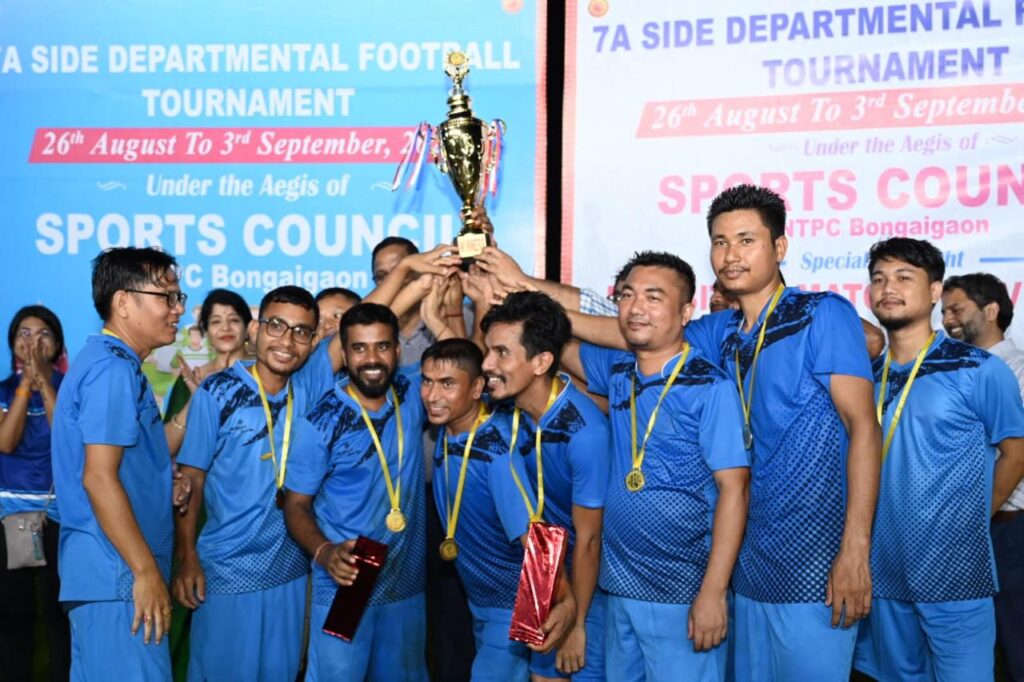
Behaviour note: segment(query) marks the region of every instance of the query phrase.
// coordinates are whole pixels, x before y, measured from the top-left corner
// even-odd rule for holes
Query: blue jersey
[[[983,350],[952,340],[940,332],[919,370],[906,401],[887,456],[883,463],[872,553],[873,592],[877,597],[914,602],[960,601],[992,596],[997,589],[989,525],[996,444],[1004,439],[1024,437],[1024,415],[1016,379],[1004,362]],[[900,396],[916,358],[907,363],[890,365],[882,424],[883,434],[887,434]],[[880,387],[884,355],[876,360],[874,370]]]
[[[197,468],[206,472],[203,494],[207,517],[197,542],[197,549],[210,594],[236,594],[272,588],[300,577],[308,571],[308,558],[287,533],[282,512],[276,505],[275,463],[269,456],[268,425],[256,382],[251,372],[252,363],[239,362],[207,378],[193,395],[188,414],[187,429],[178,458],[178,464]],[[294,453],[315,447],[318,436],[302,415],[308,400],[303,392],[293,387],[294,399],[289,461]],[[287,392],[287,388],[267,396],[274,427],[274,459],[280,464],[285,433]]]
[[[510,467],[514,467],[532,504],[536,505],[523,460],[526,436],[521,427],[516,446],[517,454],[510,458],[511,424],[508,412],[501,410],[492,414],[479,427],[471,449],[455,536],[459,550],[455,565],[469,600],[476,607],[513,609],[523,557],[521,537],[528,532],[530,516],[519,488],[515,483]],[[444,434],[442,429],[438,434],[434,458],[433,490],[443,529],[447,532],[447,505],[453,505],[468,432],[448,437],[448,469],[446,478],[443,458]],[[435,546],[427,551],[439,551]]]
[[[544,520],[567,528],[570,535],[570,551],[566,559],[571,565],[571,551],[575,540],[572,513],[573,505],[594,509],[603,509],[608,486],[611,458],[610,444],[611,437],[607,418],[588,396],[574,386],[567,375],[561,375],[565,385],[550,408],[541,418],[543,474],[545,493]],[[525,465],[531,485],[536,489],[537,477],[536,433],[533,419],[524,411],[520,413],[525,439],[524,445],[531,446],[526,452]]]
[[[171,493],[172,485],[171,461],[159,410],[137,354],[121,340],[105,335],[90,336],[64,379],[55,409],[52,432],[52,466],[61,523],[59,558],[61,578],[60,601],[93,601],[132,600],[133,573],[101,529],[82,483],[86,444],[105,444],[124,448],[118,474],[138,526],[166,581],[169,577],[173,530]]]
[[[591,392],[609,396],[612,460],[605,510],[600,586],[610,594],[644,601],[685,604],[693,601],[702,584],[710,551],[712,524],[718,492],[713,474],[716,470],[749,466],[749,458],[742,441],[742,412],[737,394],[722,371],[693,347],[682,370],[665,396],[648,442],[642,468],[647,483],[637,493],[627,490],[624,479],[632,467],[630,391],[635,380],[638,450],[650,416],[680,355],[671,358],[659,372],[646,377],[638,372],[634,354],[583,344],[580,354]]]
[[[422,433],[425,415],[419,395],[418,367],[415,372],[399,370],[393,382],[400,406],[404,445],[402,466],[399,472],[395,408],[390,390],[382,408],[368,413],[381,442],[394,485],[401,481],[401,509],[407,520],[406,528],[400,532],[390,532],[384,523],[391,507],[378,454],[361,414],[359,404],[347,393],[348,380],[344,379],[320,400],[308,417],[319,436],[315,447],[294,451],[287,467],[286,487],[295,492],[314,497],[313,509],[319,528],[328,540],[336,543],[365,536],[388,546],[387,561],[377,580],[369,605],[379,605],[400,601],[422,593],[425,586],[425,531]],[[338,586],[319,564],[314,566],[314,604],[331,605]]]
[[[735,591],[758,602],[803,603],[824,601],[828,572],[839,547],[844,525],[848,436],[830,395],[831,375],[848,375],[871,380],[871,368],[861,323],[851,303],[831,292],[811,293],[788,287],[782,295],[768,324],[757,366],[751,406],[751,424],[754,440],[747,530],[734,573],[733,584]],[[750,332],[742,332],[743,315],[738,311],[725,311],[693,321],[686,330],[687,339],[719,360],[736,388],[737,352],[745,391],[750,392],[752,358],[767,306]]]
[[[41,394],[33,391],[28,404],[26,420],[21,439],[10,453],[0,453],[0,517],[15,513],[30,511],[46,511],[48,517],[59,523],[59,515],[51,487],[52,482],[51,449],[51,430]],[[0,411],[7,413],[21,381],[21,375],[13,374],[0,383]],[[53,371],[51,383],[55,391],[59,390],[63,377],[60,372]]]

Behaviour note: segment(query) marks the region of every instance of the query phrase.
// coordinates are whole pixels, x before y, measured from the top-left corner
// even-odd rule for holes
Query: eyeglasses
[[[305,325],[290,325],[285,321],[277,317],[273,317],[268,319],[258,319],[259,323],[265,325],[268,333],[271,337],[278,338],[283,336],[289,331],[291,331],[292,337],[296,342],[305,345],[311,342],[315,334],[315,330]]]
[[[34,330],[27,327],[22,327],[17,330],[17,334],[20,338],[27,339],[31,338],[33,336],[38,336],[45,339],[53,338],[54,334],[49,328],[43,327]]]
[[[186,293],[179,291],[158,292],[133,289],[126,289],[124,291],[161,297],[165,299],[169,308],[174,308],[180,305],[184,307],[188,298]]]

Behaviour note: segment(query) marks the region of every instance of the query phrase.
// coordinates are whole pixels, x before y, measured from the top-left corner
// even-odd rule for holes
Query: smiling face
[[[172,344],[177,337],[178,325],[184,310],[184,302],[180,301],[174,306],[168,305],[167,292],[182,292],[177,273],[171,268],[158,277],[153,277],[138,289],[144,293],[118,291],[112,305],[115,314],[122,318],[131,336],[142,348],[152,349]]]
[[[428,419],[432,425],[444,425],[456,422],[466,421],[477,412],[484,385],[483,376],[471,377],[469,372],[448,361],[429,358],[423,362],[420,395],[426,410]]]
[[[356,302],[341,294],[329,295],[318,301],[319,315],[318,341],[328,338],[338,331],[341,318],[347,310],[351,308]]]
[[[495,323],[488,330],[485,336],[486,353],[483,364],[483,370],[487,379],[487,389],[492,398],[500,400],[516,396],[527,388],[535,378],[546,373],[553,359],[550,353],[539,353],[532,358],[527,358],[527,350],[521,341],[522,331],[522,322],[513,323]]]
[[[679,274],[670,268],[657,266],[636,266],[631,269],[621,288],[619,296],[619,328],[631,350],[655,351],[679,344],[684,326],[688,323],[693,310],[692,304],[684,301],[684,284]]]
[[[216,352],[224,354],[230,354],[242,348],[246,336],[243,320],[232,306],[221,304],[213,304],[207,323],[208,341]]]
[[[939,281],[932,282],[924,269],[894,258],[877,260],[872,270],[869,291],[872,310],[882,326],[891,331],[899,330],[915,322],[930,319],[933,307],[940,298],[943,284]]]
[[[711,232],[711,264],[717,278],[724,290],[735,296],[762,291],[779,276],[779,265],[784,258],[789,243],[784,235],[773,241],[770,229],[764,224],[759,213],[752,209],[741,209],[720,214],[713,221]]]
[[[372,399],[380,398],[386,394],[398,365],[399,351],[391,326],[383,323],[375,323],[366,325],[354,325],[348,328],[347,335],[343,350],[351,383],[362,396]]]
[[[299,369],[306,360],[312,348],[312,344],[308,343],[304,344],[296,341],[291,330],[285,331],[280,337],[274,337],[270,334],[267,324],[262,324],[257,320],[252,320],[249,331],[250,337],[255,339],[255,351],[257,362],[279,376],[287,377]],[[279,302],[268,304],[263,313],[265,320],[279,320],[291,327],[302,326],[312,330],[315,324],[315,319],[313,311],[291,303]]]
[[[983,336],[989,323],[987,310],[981,308],[967,296],[963,289],[955,288],[942,293],[942,323],[949,336],[976,346],[979,338]],[[998,304],[992,303],[985,307],[992,307],[990,322],[994,323],[998,308]]]

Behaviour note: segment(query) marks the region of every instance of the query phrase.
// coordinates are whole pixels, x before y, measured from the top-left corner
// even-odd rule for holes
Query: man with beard
[[[317,308],[310,292],[298,287],[285,285],[270,292],[261,301],[258,318],[250,323],[248,333],[255,345],[256,362],[240,361],[206,379],[193,396],[184,441],[177,460],[193,482],[195,502],[176,525],[178,569],[174,582],[175,598],[195,613],[190,627],[189,680],[240,680],[293,679],[299,670],[308,558],[287,534],[280,505],[285,472],[295,453],[312,449],[318,437],[303,417],[329,385],[332,368],[326,351],[311,355],[317,322]],[[205,504],[208,518],[197,541],[196,531],[200,505]]]
[[[1005,333],[1013,321],[1013,304],[1005,284],[988,272],[949,277],[944,284],[942,300],[943,324],[949,336],[984,349],[1006,362],[1015,375],[1024,397],[1024,354]],[[1021,483],[993,516],[991,530],[1000,591],[995,597],[997,640],[1010,680],[1024,680],[1024,633],[1024,555],[1017,549],[1024,546],[1024,483]]]
[[[858,642],[857,668],[883,680],[929,679],[967,681],[991,678],[994,665],[995,624],[993,598],[997,588],[988,521],[993,511],[1005,502],[1024,474],[1024,413],[1016,380],[1004,363],[984,350],[955,341],[932,329],[932,311],[942,292],[943,254],[926,240],[893,238],[875,244],[869,252],[870,296],[873,311],[888,333],[888,352],[874,362],[878,417],[884,431],[881,483],[872,557],[875,602]]]
[[[788,248],[785,204],[781,197],[766,188],[742,185],[724,191],[713,201],[707,217],[712,267],[721,285],[738,299],[740,309],[705,316],[686,328],[687,338],[723,368],[739,390],[744,412],[744,441],[752,453],[750,509],[747,530],[734,575],[736,636],[735,669],[736,680],[781,679],[848,680],[856,638],[856,622],[868,613],[871,598],[870,539],[878,482],[880,435],[872,404],[872,374],[861,323],[851,304],[837,294],[785,288],[779,268]]]
[[[399,362],[398,321],[389,308],[375,303],[359,303],[344,314],[339,331],[348,374],[316,404],[308,418],[320,436],[314,449],[296,450],[287,468],[285,510],[289,532],[313,558],[314,567],[308,669],[309,679],[405,681],[426,680],[424,575],[425,545],[422,443],[424,411],[418,396],[418,371],[395,372]],[[387,561],[377,580],[354,641],[347,642],[323,633],[321,628],[339,585],[351,585],[358,573],[352,551],[359,535],[388,545]]]
[[[181,290],[174,257],[151,248],[115,248],[103,252],[93,261],[92,288],[94,305],[103,322],[103,335],[90,336],[64,379],[55,407],[52,432],[52,463],[61,527],[59,552],[60,598],[67,608],[72,630],[72,678],[78,680],[171,680],[168,645],[163,638],[170,626],[171,605],[167,587],[172,541],[172,465],[158,408],[140,365],[153,349],[173,343],[187,297]]]
[[[618,300],[620,329],[630,353],[586,344],[568,346],[563,358],[571,372],[587,378],[589,391],[608,396],[612,437],[612,464],[604,514],[604,531],[599,586],[607,592],[606,670],[608,680],[639,679],[724,680],[726,672],[729,580],[743,536],[750,460],[742,442],[742,415],[739,399],[727,376],[682,338],[693,310],[694,276],[690,266],[671,253],[638,252],[627,265]]]
[[[491,398],[496,401],[513,400],[514,422],[522,422],[528,448],[524,464],[538,499],[544,499],[544,520],[569,530],[569,552],[566,562],[577,606],[576,624],[559,650],[532,656],[531,669],[535,679],[554,679],[571,675],[574,680],[604,680],[605,594],[595,589],[600,565],[602,517],[610,465],[608,420],[592,400],[574,386],[566,373],[558,374],[558,361],[571,336],[571,326],[563,307],[541,292],[517,292],[508,295],[502,305],[490,309],[481,322],[487,350],[483,366]]]
[[[436,549],[444,561],[454,563],[465,586],[473,616],[477,652],[472,664],[473,682],[524,682],[529,676],[530,651],[551,651],[563,639],[576,608],[567,579],[563,574],[556,603],[543,628],[548,637],[545,646],[528,646],[508,638],[528,527],[537,501],[528,483],[521,452],[531,446],[522,431],[514,438],[506,415],[490,412],[480,400],[484,385],[481,350],[466,339],[448,339],[434,344],[423,353],[421,395],[431,424],[440,427],[434,458],[433,484],[438,511],[442,518],[444,539]]]

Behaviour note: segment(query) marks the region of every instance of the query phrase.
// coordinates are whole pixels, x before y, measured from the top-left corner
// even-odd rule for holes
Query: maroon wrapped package
[[[509,639],[535,645],[543,644],[545,639],[541,626],[548,618],[557,594],[559,578],[568,548],[568,534],[565,528],[547,523],[535,522],[530,524],[523,563],[520,576],[509,635]]]
[[[351,642],[372,593],[378,576],[386,562],[388,546],[360,535],[356,541],[353,552],[359,572],[352,586],[339,585],[331,607],[322,627],[325,633]]]

